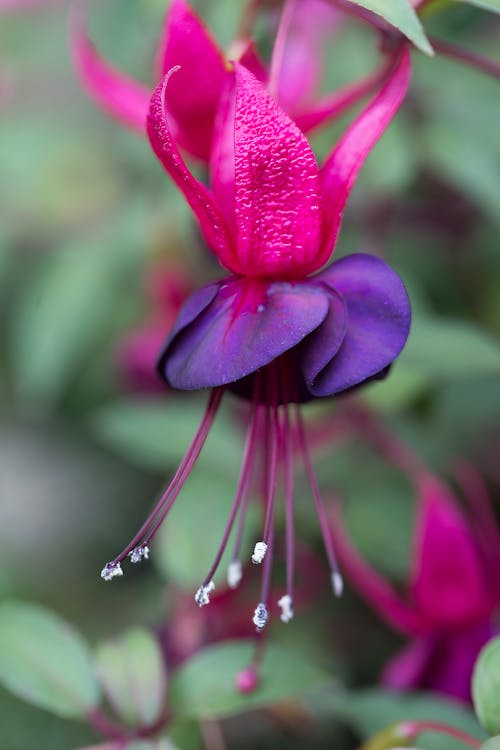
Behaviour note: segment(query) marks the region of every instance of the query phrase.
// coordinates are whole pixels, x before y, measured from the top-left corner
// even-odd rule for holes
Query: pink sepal
[[[165,76],[155,91],[151,100],[147,122],[148,135],[154,152],[170,176],[180,189],[197,218],[202,232],[209,246],[217,255],[223,265],[230,267],[232,251],[231,242],[226,223],[214,202],[211,194],[204,185],[197,180],[187,168],[179,152],[170,128],[166,108],[166,100],[167,86],[171,77],[178,70],[174,67]]]
[[[103,109],[123,124],[143,134],[145,133],[146,120],[151,92],[142,84],[121,73],[103,58],[97,51],[88,36],[85,3],[73,4],[70,17],[70,46],[76,72],[83,86],[93,100]]]
[[[323,194],[325,198],[325,221],[323,233],[322,263],[326,262],[330,256],[336,241],[346,201],[355,183],[356,178],[368,155],[388,126],[405,98],[410,80],[411,63],[408,45],[404,45],[399,53],[393,69],[382,89],[357,117],[335,147],[323,166],[320,173]]]

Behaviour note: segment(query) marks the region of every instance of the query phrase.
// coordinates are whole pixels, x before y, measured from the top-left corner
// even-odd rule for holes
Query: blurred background
[[[188,210],[153,156],[146,141],[106,117],[89,101],[73,73],[68,46],[66,4],[38,2],[0,10],[0,597],[33,601],[55,610],[77,626],[92,644],[134,623],[169,629],[185,595],[190,602],[220,539],[237,475],[243,435],[240,406],[229,398],[200,463],[154,549],[153,559],[110,586],[99,578],[100,569],[129,539],[187,446],[204,408],[204,395],[177,395],[162,387],[150,371],[155,352],[188,291],[220,275],[220,270],[205,250]],[[338,254],[361,250],[382,255],[402,274],[414,306],[414,325],[408,348],[387,380],[365,390],[365,401],[443,478],[458,455],[469,459],[485,479],[494,503],[498,503],[500,482],[500,347],[500,81],[440,56],[431,59],[415,51],[412,90],[399,116],[369,158],[346,213]],[[409,482],[359,441],[338,445],[318,440],[316,463],[322,487],[344,496],[346,523],[357,547],[374,566],[398,585],[407,579],[415,502]],[[374,615],[348,585],[341,603],[322,594],[287,627],[272,625],[270,635],[318,661],[349,687],[373,686],[384,663],[402,641]],[[91,7],[90,28],[98,48],[118,66],[146,83],[151,82],[152,59],[166,0],[107,0]],[[81,724],[53,717],[0,690],[0,746],[6,750],[66,750],[95,742],[95,735]],[[306,746],[314,737],[315,746],[356,747],[356,733],[329,718],[320,731],[294,713],[227,724],[228,747]],[[500,18],[459,2],[425,20],[427,32],[500,60]],[[328,91],[373,69],[379,54],[374,31],[351,19],[346,20],[327,49],[324,87]],[[241,7],[234,0],[192,1],[224,46],[233,38]],[[305,501],[296,524],[309,554],[323,553],[314,519]],[[320,157],[330,149],[349,116],[312,141]],[[336,409],[329,402],[311,407],[309,417],[335,425]],[[257,28],[262,49],[269,49],[269,32],[263,20]],[[237,614],[250,617],[253,598]],[[239,635],[239,625],[230,622],[227,635]],[[194,603],[183,623],[199,616]],[[215,626],[214,637],[223,637],[225,629]]]

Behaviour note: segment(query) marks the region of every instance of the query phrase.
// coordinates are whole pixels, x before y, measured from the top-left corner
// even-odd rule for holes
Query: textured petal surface
[[[189,324],[181,325],[192,316],[183,312],[160,361],[160,367],[168,383],[178,389],[189,390],[226,384],[243,378],[298,344],[308,334],[321,324],[328,312],[328,295],[315,286],[282,282],[270,283],[237,279],[220,282],[217,297]]]
[[[222,263],[226,264],[232,253],[230,236],[225,222],[208,190],[189,171],[179,153],[167,116],[165,98],[169,81],[177,72],[174,67],[164,78],[155,91],[151,100],[148,118],[148,134],[153,150],[170,176],[182,192],[197,218],[201,229],[210,247],[219,257]]]
[[[354,185],[359,172],[370,152],[390,123],[403,101],[410,81],[411,65],[409,50],[405,44],[386,83],[377,95],[358,116],[345,133],[321,169],[322,193],[324,197],[325,215],[322,254],[323,264],[330,257],[340,226],[343,211],[348,197]]]
[[[179,146],[205,162],[209,161],[215,115],[219,98],[228,72],[223,53],[201,20],[185,0],[173,0],[166,15],[164,26],[157,56],[157,74],[159,79],[173,67],[180,66],[180,71],[169,84],[169,98],[168,102],[169,114],[176,120]]]
[[[413,579],[412,591],[415,604],[425,615],[428,620],[440,626],[471,622],[485,616],[490,606],[490,600],[477,547],[465,519],[456,506],[453,497],[446,487],[431,476],[420,477],[418,490],[420,503],[415,540]]]
[[[76,71],[83,86],[91,98],[104,110],[116,118],[123,124],[145,134],[147,115],[151,93],[150,89],[125,75],[112,66],[101,57],[88,37],[85,8],[85,3],[75,4],[71,13],[70,41],[72,55]]]
[[[347,307],[347,328],[340,350],[318,375],[305,359],[303,365],[310,392],[316,396],[327,396],[357,385],[385,369],[398,355],[406,342],[410,328],[411,312],[408,297],[401,279],[390,267],[377,257],[364,254],[354,254],[338,261],[313,279],[316,283],[321,282],[341,294]]]
[[[268,93],[257,79],[241,65],[236,64],[235,119],[234,131],[235,153],[235,205],[237,228],[237,256],[239,267],[232,269],[243,275],[293,278],[301,277],[318,267],[315,260],[318,252],[321,222],[318,171],[314,155],[302,133]]]

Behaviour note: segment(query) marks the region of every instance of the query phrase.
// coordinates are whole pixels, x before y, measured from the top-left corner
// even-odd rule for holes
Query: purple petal
[[[88,36],[85,2],[72,5],[70,31],[70,44],[74,65],[79,78],[83,86],[91,98],[104,110],[113,116],[121,123],[145,135],[146,121],[151,91],[145,86],[121,73],[102,58],[98,53]]]
[[[343,298],[333,290],[329,290],[329,312],[322,324],[311,334],[307,338],[302,347],[300,358],[307,382],[314,381],[320,376],[322,371],[337,353],[342,343],[346,333],[348,320],[346,304]]]
[[[290,278],[303,276],[319,267],[316,262],[320,239],[321,219],[318,170],[314,154],[302,133],[255,77],[244,67],[237,63],[235,69],[234,150],[235,154],[234,201],[236,211],[238,268],[233,269],[242,275]]]
[[[191,314],[197,306],[190,302],[189,314],[182,312],[159,363],[160,369],[168,383],[173,387],[184,390],[190,390],[227,384],[243,378],[295,346],[323,322],[328,312],[328,295],[316,286],[281,282],[269,283],[256,280],[229,279],[219,283],[217,296],[193,319]]]
[[[489,611],[491,604],[486,577],[474,538],[464,517],[459,510],[450,491],[430,474],[419,478],[418,496],[420,501],[414,552],[412,593],[416,605],[429,621],[439,627],[466,623],[485,616]]]
[[[147,125],[150,142],[154,152],[170,176],[180,189],[196,216],[206,240],[213,251],[218,255],[220,262],[228,267],[232,266],[233,247],[226,223],[207,188],[191,174],[179,153],[176,143],[170,128],[166,110],[165,101],[168,83],[173,74],[177,72],[174,67],[164,78],[155,91],[151,100]]]
[[[228,72],[224,54],[201,20],[185,0],[173,0],[167,13],[157,56],[157,74],[158,80],[174,67],[180,66],[180,71],[169,84],[168,110],[177,123],[177,139],[180,146],[191,154],[206,162],[209,161],[215,115],[220,97]]]
[[[306,360],[304,364],[304,373],[309,389],[314,396],[327,396],[357,385],[385,369],[401,351],[407,339],[410,327],[411,311],[407,293],[399,276],[381,259],[365,254],[354,254],[337,261],[313,279],[316,283],[321,282],[342,295],[347,307],[347,327],[344,339],[338,352],[318,375]]]
[[[389,77],[382,89],[357,117],[340,140],[323,166],[320,174],[325,205],[325,220],[323,231],[322,263],[326,262],[330,256],[339,230],[344,207],[358,175],[368,155],[390,123],[403,101],[410,81],[411,63],[408,46],[404,45]]]

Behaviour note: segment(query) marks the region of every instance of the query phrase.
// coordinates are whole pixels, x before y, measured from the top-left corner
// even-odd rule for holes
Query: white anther
[[[210,603],[210,593],[215,589],[215,585],[213,581],[210,581],[208,584],[199,588],[195,596],[195,602],[201,607]]]
[[[344,585],[343,579],[340,573],[335,570],[331,572],[331,581],[333,590],[336,597],[340,597],[343,593]]]
[[[268,546],[265,542],[259,540],[255,545],[253,554],[251,559],[254,564],[258,564],[262,563],[267,552]]]
[[[288,623],[293,617],[293,604],[292,599],[290,595],[286,594],[280,598],[277,602],[282,611],[280,617],[281,621],[284,623]]]
[[[123,571],[119,562],[108,562],[104,567],[101,572],[101,577],[106,581],[111,581],[113,578],[123,576]]]
[[[144,544],[134,548],[129,554],[130,561],[135,564],[141,562],[144,558],[145,560],[149,559],[149,547]]]
[[[257,631],[261,631],[265,626],[269,618],[269,614],[267,609],[264,603],[260,602],[255,609],[253,619],[253,623],[256,627]]]
[[[238,560],[234,560],[228,565],[227,578],[227,583],[230,588],[233,589],[237,588],[242,578],[242,563]]]

